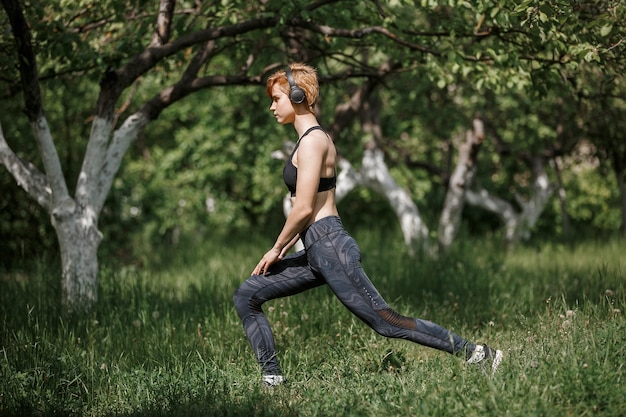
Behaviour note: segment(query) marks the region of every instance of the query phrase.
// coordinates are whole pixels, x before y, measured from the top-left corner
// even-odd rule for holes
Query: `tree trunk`
[[[526,240],[530,238],[531,232],[537,222],[547,203],[551,197],[556,187],[550,183],[548,176],[545,170],[543,157],[538,156],[533,156],[531,160],[531,164],[534,180],[531,188],[531,192],[529,198],[519,204],[522,206],[522,221],[518,230],[519,235],[515,237],[517,242],[520,238]]]
[[[483,122],[479,119],[473,121],[473,129],[466,132],[466,141],[460,145],[458,161],[455,169],[449,181],[448,190],[440,218],[438,234],[439,244],[440,248],[444,251],[448,250],[457,236],[460,228],[465,199],[466,191],[470,188],[476,173],[477,156],[484,137],[484,129]]]
[[[553,167],[556,175],[557,181],[557,196],[558,196],[561,214],[561,222],[563,237],[566,242],[571,241],[572,233],[571,229],[571,225],[569,213],[567,209],[567,194],[565,188],[563,184],[561,173],[561,157],[557,157],[551,160],[551,164]]]
[[[613,153],[613,166],[616,177],[620,199],[621,219],[621,231],[622,237],[626,238],[626,187],[625,178],[626,170],[621,161],[617,152]]]
[[[624,178],[624,174],[616,173],[619,192],[620,196],[621,206],[621,233],[623,238],[626,238],[626,186]]]
[[[96,225],[92,223],[93,218],[84,211],[77,211],[74,206],[64,215],[57,214],[53,216],[52,222],[57,234],[60,249],[62,269],[62,284],[63,294],[62,301],[67,312],[82,312],[88,310],[98,301],[98,260],[97,251],[103,236],[97,229]]]
[[[385,196],[389,202],[400,222],[400,226],[403,233],[405,245],[412,256],[417,251],[427,252],[428,248],[428,229],[422,220],[417,207],[408,193],[397,184],[389,172],[384,161],[384,154],[379,148],[365,150],[362,163],[361,172],[361,176],[363,180],[363,185]]]

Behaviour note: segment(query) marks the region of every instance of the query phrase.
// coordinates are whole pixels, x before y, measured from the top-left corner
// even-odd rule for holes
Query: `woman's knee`
[[[245,310],[249,308],[249,303],[250,297],[244,287],[245,282],[239,286],[239,287],[235,292],[233,296],[233,302],[236,310],[241,317],[243,312],[245,314]]]
[[[235,308],[238,313],[240,317],[243,317],[251,312],[260,310],[261,304],[254,296],[254,291],[251,287],[247,281],[244,281],[240,286],[235,292],[233,296],[233,301]]]

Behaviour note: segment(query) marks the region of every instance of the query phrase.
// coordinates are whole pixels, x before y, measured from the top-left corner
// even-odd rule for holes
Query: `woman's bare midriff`
[[[305,226],[307,227],[319,220],[326,217],[331,216],[339,216],[338,211],[336,207],[335,200],[335,189],[330,189],[332,190],[322,191],[317,193],[315,205],[312,216],[311,217],[311,221]],[[293,197],[291,200],[293,206],[297,197]]]

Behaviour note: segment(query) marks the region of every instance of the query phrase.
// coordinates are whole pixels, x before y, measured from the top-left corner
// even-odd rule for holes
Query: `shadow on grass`
[[[266,403],[257,394],[252,399],[243,400],[236,404],[229,404],[222,401],[217,401],[208,395],[188,402],[172,403],[162,406],[150,405],[137,411],[119,412],[110,411],[96,414],[109,417],[250,417],[299,416],[298,411],[278,410]],[[94,415],[94,410],[85,409],[78,411],[74,411],[70,408],[55,406],[51,406],[43,410],[29,403],[16,407],[0,409],[0,416],[7,417],[66,417],[71,416]]]

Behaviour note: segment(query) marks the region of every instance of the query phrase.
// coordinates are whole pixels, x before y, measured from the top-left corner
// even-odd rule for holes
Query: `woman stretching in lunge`
[[[320,126],[313,109],[319,95],[317,72],[311,67],[303,64],[292,64],[289,68],[277,72],[268,79],[266,89],[272,101],[270,108],[279,124],[294,124],[299,139],[284,168],[283,177],[287,187],[291,191],[293,207],[274,245],[261,259],[248,278],[234,294],[234,304],[263,373],[263,382],[268,385],[279,385],[283,379],[276,355],[273,335],[268,321],[261,307],[266,301],[292,295],[326,284],[349,310],[378,333],[387,337],[404,339],[453,354],[464,355],[467,362],[489,364],[494,373],[502,359],[502,352],[483,345],[477,345],[432,322],[400,315],[389,307],[362,269],[360,251],[355,241],[343,228],[335,202],[335,190],[337,153],[333,141]],[[298,239],[302,239],[305,249],[295,254],[285,255]]]

